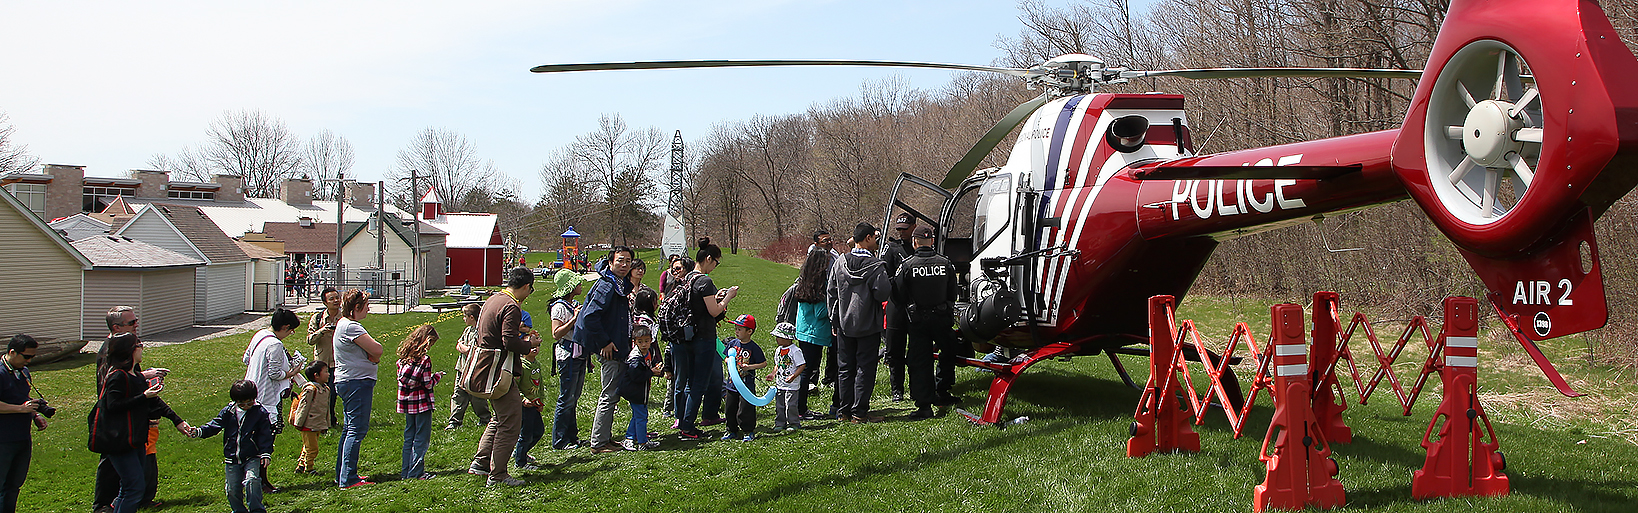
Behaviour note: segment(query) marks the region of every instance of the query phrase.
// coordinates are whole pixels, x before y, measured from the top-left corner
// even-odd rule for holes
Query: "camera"
[[[58,410],[54,407],[50,406],[44,399],[39,399],[35,410],[47,418],[53,417]]]

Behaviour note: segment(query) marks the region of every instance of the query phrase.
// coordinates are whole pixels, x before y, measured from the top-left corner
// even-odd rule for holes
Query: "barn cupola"
[[[421,200],[422,208],[422,219],[428,221],[433,221],[441,219],[445,213],[443,205],[435,189],[430,188]]]

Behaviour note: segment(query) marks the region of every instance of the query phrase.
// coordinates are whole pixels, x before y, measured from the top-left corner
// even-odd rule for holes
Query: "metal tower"
[[[672,146],[671,165],[669,176],[669,191],[667,204],[667,213],[673,218],[681,220],[683,207],[683,191],[686,186],[684,182],[685,168],[685,159],[684,155],[685,145],[680,130],[677,129]]]

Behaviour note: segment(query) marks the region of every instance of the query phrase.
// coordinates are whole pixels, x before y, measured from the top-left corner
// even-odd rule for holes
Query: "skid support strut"
[[[1417,499],[1464,496],[1499,496],[1509,494],[1508,477],[1501,472],[1505,467],[1505,458],[1477,395],[1477,302],[1474,298],[1454,297],[1445,299],[1446,325],[1438,343],[1443,349],[1444,364],[1439,372],[1444,386],[1441,403],[1426,429],[1421,445],[1427,450],[1424,467],[1413,473],[1412,496]]]

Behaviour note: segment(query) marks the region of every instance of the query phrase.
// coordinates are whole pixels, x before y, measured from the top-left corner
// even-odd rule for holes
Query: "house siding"
[[[142,321],[141,326],[144,333],[156,333],[191,326],[194,319],[194,285],[195,271],[194,268],[142,272],[142,291],[138,308]]]
[[[0,202],[0,240],[4,241],[4,249],[0,251],[0,310],[0,334],[26,333],[39,339],[82,339],[80,315],[81,266],[67,251],[25,216],[31,216]]]
[[[82,329],[84,333],[94,338],[108,332],[105,316],[107,311],[116,306],[126,305],[138,308],[137,314],[141,321],[140,326],[146,332],[155,333],[176,327],[166,327],[164,323],[141,308],[143,280],[140,272],[132,271],[85,271],[85,292],[83,304]]]
[[[241,313],[245,310],[245,286],[248,262],[228,264],[214,264],[199,268],[195,290],[196,322],[202,322]]]

